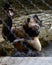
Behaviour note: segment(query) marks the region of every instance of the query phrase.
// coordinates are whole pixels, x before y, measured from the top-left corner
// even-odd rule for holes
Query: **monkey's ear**
[[[24,21],[25,23],[23,26],[23,27],[25,31],[28,27],[28,23],[30,22],[30,18],[29,17]]]
[[[37,18],[39,21],[38,15],[34,15],[33,18]]]
[[[30,21],[30,20],[29,16],[24,22],[25,22],[24,26],[27,26]]]
[[[30,21],[30,18],[27,18],[27,23],[31,22]]]

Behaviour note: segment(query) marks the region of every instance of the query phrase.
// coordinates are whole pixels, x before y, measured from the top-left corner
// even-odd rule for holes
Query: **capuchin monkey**
[[[37,15],[32,15],[34,16],[30,16],[29,19],[28,17],[26,23],[23,27],[26,34],[28,34],[28,36],[32,38],[31,40],[27,40],[28,43],[34,48],[38,51],[41,51],[41,44],[39,40],[40,27],[42,24],[42,23],[38,17]]]
[[[14,14],[13,9],[9,9],[8,12],[8,14],[5,20],[4,21],[2,29],[2,35],[4,39],[8,41],[13,42],[13,40],[17,39],[16,38],[11,31],[12,25],[12,18]]]

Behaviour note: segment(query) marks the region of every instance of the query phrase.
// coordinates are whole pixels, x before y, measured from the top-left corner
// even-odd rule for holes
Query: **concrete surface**
[[[31,64],[36,65],[52,65],[52,57],[14,57],[16,58],[12,57],[2,57],[4,58],[0,58],[0,65],[33,65]]]

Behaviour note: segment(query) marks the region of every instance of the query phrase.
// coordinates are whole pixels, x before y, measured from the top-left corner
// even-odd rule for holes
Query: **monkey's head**
[[[40,29],[38,28],[42,25],[39,24],[42,24],[41,20],[39,19],[37,15],[31,15],[33,16],[29,16],[27,19],[26,24],[29,28],[31,28]]]

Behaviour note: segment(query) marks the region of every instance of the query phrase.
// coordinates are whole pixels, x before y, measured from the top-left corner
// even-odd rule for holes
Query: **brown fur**
[[[13,31],[13,34],[14,32],[16,36],[20,38],[26,38],[26,37],[25,33],[21,30],[17,28],[15,28],[11,31]],[[28,49],[24,47],[21,43],[22,42],[23,44],[22,40],[21,42],[16,42],[13,44],[18,51],[23,52],[27,51]]]
[[[21,52],[24,52],[28,50],[28,49],[24,47],[21,43],[21,42],[17,42],[13,44],[16,49]],[[22,42],[22,43],[23,43],[24,42]]]
[[[13,31],[14,34],[15,32],[16,37],[22,38],[26,38],[26,37],[25,33],[21,30],[17,28],[15,28],[11,31]]]

